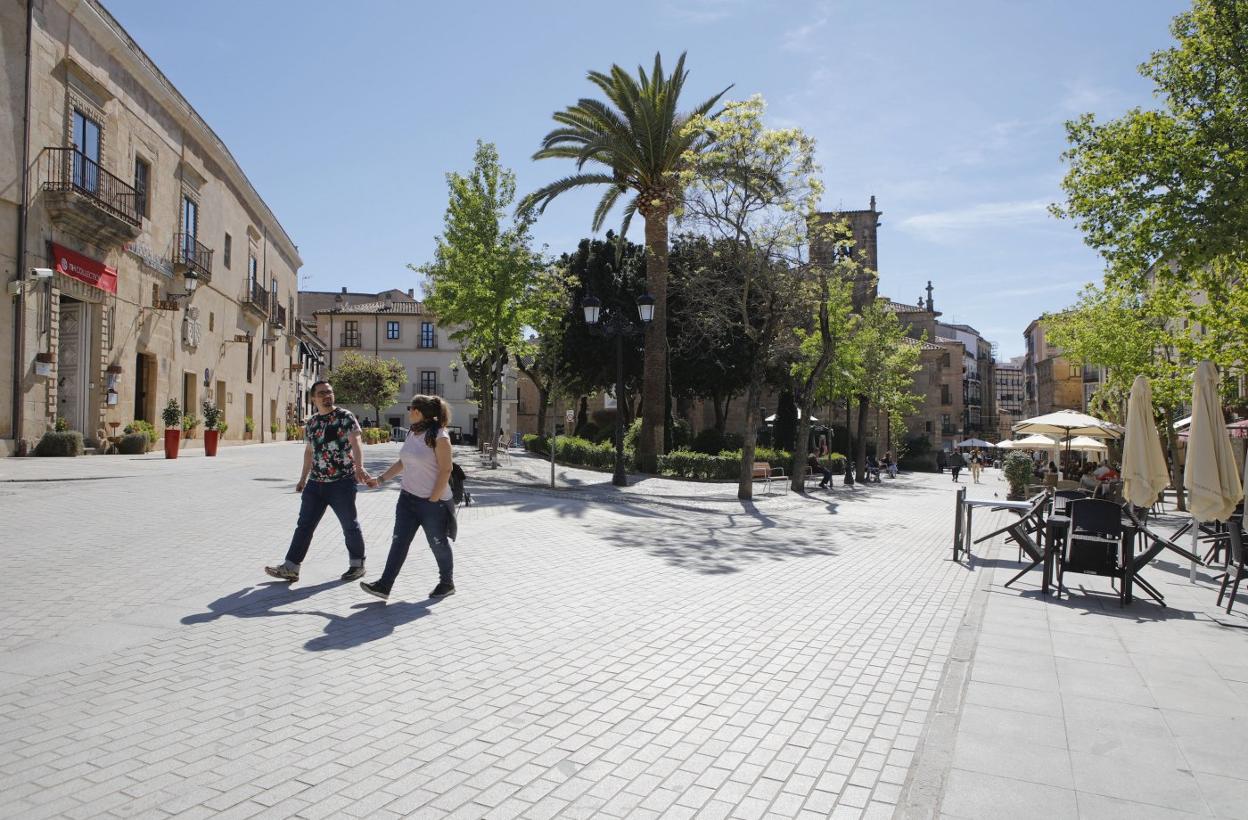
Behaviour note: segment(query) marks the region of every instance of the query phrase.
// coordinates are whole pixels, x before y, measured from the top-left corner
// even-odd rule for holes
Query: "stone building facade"
[[[1025,391],[1024,384],[1024,370],[1025,356],[1011,358],[1008,362],[998,362],[996,366],[996,377],[995,388],[997,407],[997,429],[992,441],[996,442],[1013,437],[1012,426],[1024,418],[1023,412]]]
[[[245,418],[253,419],[255,441],[266,440],[273,422],[281,429],[295,398],[299,344],[291,330],[301,258],[295,245],[218,136],[97,0],[35,0],[0,4],[0,55],[4,68],[0,107],[0,263],[8,293],[0,308],[0,453],[25,452],[59,417],[89,440],[138,418],[161,426],[160,411],[171,397],[196,416],[204,399],[214,400],[224,412],[230,439],[244,438]]]
[[[1042,321],[1037,319],[1030,322],[1024,332],[1026,350],[1023,369],[1024,387],[1024,400],[1023,417],[1027,418],[1063,409],[1084,410],[1084,375],[1082,367],[1062,356],[1060,350],[1047,343]]]
[[[477,392],[462,365],[462,346],[451,336],[457,328],[445,326],[416,299],[413,290],[392,289],[378,293],[349,292],[345,287],[338,291],[304,291],[300,293],[301,318],[325,344],[325,367],[331,382],[334,366],[351,353],[383,359],[395,359],[401,363],[408,377],[397,403],[382,409],[381,418],[372,420],[382,427],[407,427],[407,406],[410,396],[420,393],[441,395],[453,409],[452,434],[475,438],[479,427],[486,426],[479,419]],[[506,368],[503,375],[502,429],[510,436],[517,428],[517,380],[515,370]],[[362,419],[377,413],[372,407],[347,404]]]

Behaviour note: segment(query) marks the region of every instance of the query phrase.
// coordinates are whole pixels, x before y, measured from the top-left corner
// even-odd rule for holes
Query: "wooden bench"
[[[757,481],[763,481],[768,494],[770,493],[772,480],[777,477],[785,478],[783,468],[777,467],[773,467],[767,462],[754,462],[752,465],[752,480]]]

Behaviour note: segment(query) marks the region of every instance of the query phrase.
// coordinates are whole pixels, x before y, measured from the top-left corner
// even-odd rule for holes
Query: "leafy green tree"
[[[401,390],[407,379],[406,371],[400,362],[395,359],[382,359],[349,352],[339,362],[329,375],[334,387],[337,399],[346,404],[354,404],[372,407],[376,418],[381,419],[381,409],[397,402]]]
[[[479,441],[496,447],[493,413],[493,390],[509,357],[523,348],[525,327],[545,323],[547,312],[555,308],[550,291],[559,287],[551,281],[539,254],[530,249],[532,213],[523,209],[506,225],[505,220],[516,195],[514,173],[500,166],[498,154],[493,144],[477,141],[473,171],[467,177],[454,172],[447,174],[449,197],[442,236],[437,237],[434,262],[419,267],[409,266],[424,275],[425,304],[442,322],[456,329],[449,335],[461,343],[463,365],[479,394]]]
[[[726,90],[697,105],[689,115],[677,111],[686,77],[683,53],[670,76],[664,73],[659,54],[649,75],[640,66],[636,78],[615,64],[607,74],[591,70],[587,78],[607,97],[606,101],[585,98],[553,116],[560,126],[547,134],[533,159],[563,158],[575,160],[578,172],[553,182],[526,197],[520,207],[544,209],[554,198],[569,190],[589,186],[608,186],[593,214],[593,229],[597,231],[623,195],[633,195],[624,208],[622,237],[636,212],[645,219],[647,290],[655,300],[653,320],[646,332],[642,430],[638,440],[637,459],[642,470],[654,472],[664,439],[663,424],[666,401],[668,234],[668,220],[681,204],[683,192],[680,171],[709,141],[708,129],[686,127],[693,119],[702,123]],[[591,173],[581,171],[587,163],[601,169]]]
[[[1074,219],[1090,244],[1106,258],[1112,276],[1141,282],[1152,267],[1159,278],[1179,278],[1206,290],[1242,283],[1248,256],[1248,82],[1248,0],[1193,0],[1192,9],[1177,16],[1170,27],[1176,45],[1156,52],[1138,70],[1154,84],[1159,110],[1134,109],[1117,119],[1099,124],[1091,113],[1067,124],[1070,169],[1063,183],[1068,202],[1054,212]],[[1231,317],[1224,303],[1211,300],[1207,314]]]
[[[765,102],[757,95],[746,101],[728,103],[717,119],[695,118],[687,127],[693,132],[711,131],[714,139],[699,151],[688,151],[682,177],[687,192],[681,220],[710,239],[722,261],[712,268],[723,276],[703,281],[688,294],[700,327],[707,337],[738,333],[749,339],[750,353],[743,436],[745,441],[737,496],[743,500],[752,498],[752,472],[761,397],[769,372],[792,361],[800,341],[795,330],[810,323],[810,305],[820,302],[819,268],[808,259],[813,232],[818,230],[815,217],[822,190],[813,139],[797,129],[766,129],[763,124]]]

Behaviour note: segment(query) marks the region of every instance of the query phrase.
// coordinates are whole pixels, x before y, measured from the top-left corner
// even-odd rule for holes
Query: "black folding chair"
[[[1122,535],[1121,510],[1117,504],[1101,499],[1085,498],[1073,500],[1069,503],[1070,529],[1058,561],[1057,570],[1058,596],[1062,592],[1064,575],[1068,572],[1096,575],[1118,580],[1120,604],[1125,604],[1127,592],[1124,576],[1124,564],[1119,558]]]
[[[980,543],[1003,533],[1007,533],[1007,540],[1012,540],[1019,546],[1021,562],[1024,551],[1031,560],[1030,564],[1005,583],[1005,588],[1009,586],[1029,571],[1044,562],[1044,551],[1039,542],[1040,538],[1039,534],[1044,528],[1044,513],[1048,500],[1047,492],[1042,492],[1029,499],[1030,508],[1024,511],[1017,511],[1019,518],[1002,528],[976,539],[975,543]]]
[[[1226,612],[1230,614],[1238,588],[1246,572],[1245,561],[1245,554],[1242,522],[1232,518],[1227,524],[1227,531],[1230,556],[1220,589],[1217,603],[1220,607],[1227,590],[1228,582],[1231,586]],[[1232,583],[1232,573],[1235,577]]]

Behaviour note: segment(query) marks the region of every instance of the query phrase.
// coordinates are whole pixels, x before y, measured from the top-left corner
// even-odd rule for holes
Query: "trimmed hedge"
[[[34,456],[61,457],[73,457],[82,455],[84,451],[84,442],[82,434],[77,431],[50,431],[45,433],[37,444],[34,451]]]
[[[134,433],[143,435],[148,439],[149,445],[154,445],[157,440],[157,433],[153,424],[144,420],[134,420],[123,429],[126,434]]]
[[[139,433],[131,433],[122,437],[118,444],[118,450],[120,454],[127,455],[140,455],[149,451],[150,447],[150,443],[146,435]]]
[[[366,444],[379,444],[389,442],[392,434],[390,428],[372,427],[362,428],[362,441]]]
[[[571,436],[559,436],[556,440],[556,459],[567,464],[603,468],[610,468],[614,466],[615,450],[612,442],[595,443],[587,439]],[[527,434],[522,437],[522,444],[527,451],[549,456],[548,437]],[[632,468],[632,452],[626,449],[625,453],[626,469]]]

